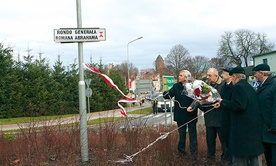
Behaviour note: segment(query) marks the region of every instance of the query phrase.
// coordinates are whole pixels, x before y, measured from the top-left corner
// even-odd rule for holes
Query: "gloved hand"
[[[267,131],[273,134],[276,134],[276,129],[271,128]]]

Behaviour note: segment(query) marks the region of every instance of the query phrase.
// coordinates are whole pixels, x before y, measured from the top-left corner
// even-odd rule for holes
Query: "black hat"
[[[232,69],[229,73],[229,75],[236,74],[245,74],[245,70],[241,67],[236,67]]]
[[[225,71],[229,73],[231,73],[229,72],[233,69],[229,67],[226,68],[223,68],[220,70]]]
[[[260,64],[256,66],[251,70],[256,71],[270,71],[270,69],[269,65],[265,64]]]

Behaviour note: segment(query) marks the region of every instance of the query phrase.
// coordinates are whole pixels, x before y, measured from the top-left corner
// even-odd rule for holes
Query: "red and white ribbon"
[[[84,64],[84,68],[91,71],[92,72],[100,75],[108,85],[112,87],[121,93],[125,98],[126,99],[121,99],[118,101],[118,105],[122,110],[120,112],[122,116],[127,116],[126,111],[122,105],[121,106],[120,102],[130,103],[139,102],[134,99],[125,95],[118,87],[116,84],[114,84],[113,80],[106,75],[101,73],[99,70],[93,67],[90,67],[88,64]]]

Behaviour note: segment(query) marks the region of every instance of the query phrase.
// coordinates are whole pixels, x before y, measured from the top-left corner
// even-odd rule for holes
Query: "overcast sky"
[[[189,50],[190,56],[202,55],[211,58],[216,56],[220,38],[225,31],[235,31],[239,29],[246,29],[266,34],[270,42],[276,44],[275,2],[272,0],[233,0],[229,1],[223,0],[124,0],[81,0],[82,20],[82,28],[97,27],[106,28],[106,41],[84,43],[84,62],[89,64],[91,55],[94,63],[99,63],[100,57],[104,64],[112,63],[119,64],[127,60],[127,43],[143,35],[143,38],[130,44],[129,47],[129,59],[132,64],[139,69],[154,68],[153,64],[159,54],[164,58],[168,55],[173,46],[180,44]],[[64,44],[55,43],[53,37],[53,30],[61,28],[77,28],[76,0],[7,0],[1,2],[0,9],[0,42],[13,47],[15,54],[20,54],[22,60],[29,46],[32,55],[38,56],[38,52],[43,52],[42,56],[48,60],[52,65],[57,59],[59,53],[62,61],[65,66],[78,60],[78,48],[76,43]]]

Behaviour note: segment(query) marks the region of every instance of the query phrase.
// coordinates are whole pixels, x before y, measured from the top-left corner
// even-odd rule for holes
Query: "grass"
[[[12,118],[8,118],[0,119],[0,124],[3,125],[14,124],[25,123],[36,122],[48,120],[54,120],[63,118],[67,118],[71,117],[78,116],[78,114],[69,114],[65,115],[60,115],[50,116],[32,117],[24,117]],[[152,109],[150,108],[143,108],[141,109],[136,110],[129,112],[127,113],[129,114],[147,114],[152,112]],[[107,119],[94,119],[96,120],[91,120],[88,122],[94,124],[97,123],[101,123],[105,121]],[[116,118],[116,120],[122,120],[122,118]]]
[[[147,114],[152,113],[152,108],[144,108],[136,110],[129,112],[127,113],[129,114]]]
[[[54,120],[62,118],[73,117],[71,116],[75,116],[78,114],[70,114],[66,115],[61,115],[49,116],[33,117],[24,117],[12,118],[8,118],[0,119],[0,124],[2,125],[13,124],[24,123],[37,122],[47,120]]]
[[[126,118],[122,117],[105,117],[103,118],[99,118],[91,120],[89,120],[87,124],[90,125],[104,123],[112,122],[124,120]]]

